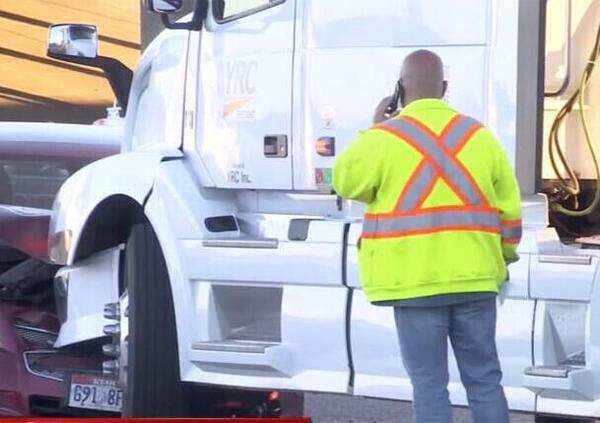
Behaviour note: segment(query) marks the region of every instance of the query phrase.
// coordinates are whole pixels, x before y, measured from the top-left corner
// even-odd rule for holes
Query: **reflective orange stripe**
[[[388,213],[365,213],[365,219],[383,219],[409,215],[434,214],[444,212],[449,212],[466,210],[466,211],[487,213],[494,214],[498,214],[498,210],[492,207],[480,206],[449,205],[451,206],[442,206],[426,208],[423,208],[409,212],[397,212],[399,211]]]
[[[510,244],[519,244],[522,234],[522,223],[520,219],[515,219],[513,220],[501,220],[501,228],[502,242]]]
[[[461,209],[428,211],[427,213],[416,213],[375,216],[366,218],[363,223],[363,238],[385,238],[453,230],[474,230],[500,234],[500,221],[498,212],[484,209],[474,209],[466,207]]]
[[[386,232],[384,233],[363,233],[361,236],[362,239],[375,239],[396,238],[408,236],[425,235],[450,231],[469,231],[486,232],[492,234],[499,235],[497,230],[486,225],[438,225],[431,228],[424,228],[408,230]]]
[[[520,227],[522,224],[522,220],[520,219],[515,219],[511,220],[502,220],[502,225],[506,227]]]
[[[502,230],[498,211],[493,209],[470,173],[456,157],[476,131],[482,127],[480,123],[461,115],[456,115],[448,123],[439,136],[413,117],[403,117],[389,121],[376,127],[392,134],[404,140],[422,155],[422,159],[410,177],[408,182],[400,194],[394,211],[388,213],[366,214],[363,226],[363,237],[369,239],[386,238],[454,230],[469,230],[500,234]],[[423,208],[423,204],[434,189],[435,184],[441,177],[465,204],[458,206],[448,206],[429,208]]]

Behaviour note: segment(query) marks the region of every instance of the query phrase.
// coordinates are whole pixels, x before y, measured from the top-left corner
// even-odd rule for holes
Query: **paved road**
[[[312,418],[314,423],[411,423],[411,403],[404,402],[352,397],[340,395],[320,394],[306,394],[304,398],[304,414]],[[463,408],[455,408],[454,413],[454,423],[470,423],[468,410]],[[511,418],[511,423],[534,423],[532,415],[512,413]]]

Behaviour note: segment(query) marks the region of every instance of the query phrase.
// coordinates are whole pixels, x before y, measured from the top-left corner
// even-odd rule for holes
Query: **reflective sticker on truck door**
[[[332,185],[332,168],[315,168],[315,183],[319,190],[329,190]]]

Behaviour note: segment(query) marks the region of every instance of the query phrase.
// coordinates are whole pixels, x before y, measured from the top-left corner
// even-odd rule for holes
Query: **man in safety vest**
[[[452,422],[452,416],[447,387],[448,381],[447,339],[451,341],[475,423],[509,422],[507,402],[501,385],[502,375],[495,345],[496,296],[507,275],[507,265],[519,259],[516,250],[521,234],[521,213],[519,188],[505,152],[494,135],[479,122],[454,110],[441,99],[446,89],[441,58],[429,51],[419,50],[409,55],[404,62],[399,83],[403,111],[393,118],[379,123],[361,134],[337,159],[333,173],[333,185],[339,196],[367,203],[359,254],[362,287],[370,302],[379,305],[393,306],[403,362],[413,386],[415,420],[420,423]],[[385,98],[378,110],[378,116],[389,100]]]

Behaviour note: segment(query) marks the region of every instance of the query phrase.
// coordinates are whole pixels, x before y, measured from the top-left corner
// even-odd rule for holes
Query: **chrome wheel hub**
[[[121,386],[125,387],[127,379],[127,367],[129,327],[128,317],[129,313],[128,304],[128,294],[127,289],[121,296],[118,302],[106,304],[104,308],[104,317],[108,320],[116,322],[104,325],[104,333],[112,338],[112,342],[103,346],[102,350],[104,355],[112,359],[103,362],[103,371],[105,374],[117,377]]]

